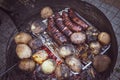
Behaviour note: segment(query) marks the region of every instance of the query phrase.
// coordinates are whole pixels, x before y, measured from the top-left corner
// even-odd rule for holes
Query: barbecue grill
[[[42,0],[8,0],[4,0],[1,9],[2,10],[8,14],[6,15],[9,15],[11,19],[14,23],[16,27],[15,31],[13,31],[10,38],[9,38],[7,47],[6,52],[6,61],[5,66],[6,64],[6,70],[1,72],[1,76],[0,76],[2,80],[39,80],[34,77],[36,76],[28,72],[23,72],[18,69],[17,65],[19,60],[16,56],[17,56],[15,52],[15,44],[13,40],[15,34],[21,31],[27,31],[29,28],[29,26],[27,25],[30,21],[31,20],[35,21],[33,20],[40,18],[40,11],[43,7],[48,6],[52,7],[53,11],[55,11],[57,12],[67,7],[71,7],[77,11],[80,15],[90,23],[97,28],[99,29],[97,30],[108,32],[111,36],[111,45],[110,49],[105,53],[111,58],[112,62],[108,69],[104,72],[100,73],[97,75],[95,80],[105,80],[109,77],[112,72],[116,62],[118,52],[117,47],[118,49],[116,40],[111,24],[104,14],[98,9],[94,6],[86,2],[78,0]],[[41,18],[40,20],[42,20]]]

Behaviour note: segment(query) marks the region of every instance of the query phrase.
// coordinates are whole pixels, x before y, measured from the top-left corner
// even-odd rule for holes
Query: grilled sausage
[[[61,32],[67,36],[69,37],[72,33],[72,31],[65,26],[62,19],[60,14],[59,13],[55,13],[55,18],[54,16],[56,24]]]
[[[77,24],[77,25],[82,26],[83,29],[85,29],[89,26],[79,17],[78,17],[72,9],[69,9],[68,12],[68,14],[72,21]]]
[[[82,30],[83,29],[79,26],[73,23],[70,19],[67,13],[68,12],[63,11],[62,16],[65,26],[66,26],[71,30],[77,32]]]
[[[51,35],[55,40],[57,43],[61,45],[62,44],[67,42],[67,38],[55,27],[55,23],[53,17],[49,17],[51,18],[48,18],[48,30],[51,34]]]

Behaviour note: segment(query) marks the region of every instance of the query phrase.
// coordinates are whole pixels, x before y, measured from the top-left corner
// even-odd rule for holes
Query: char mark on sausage
[[[75,12],[71,9],[69,9],[68,12],[69,17],[70,17],[73,22],[80,26],[83,26],[81,27],[85,30],[87,28],[88,28],[87,22],[86,24],[81,18],[77,16]]]
[[[55,27],[55,23],[53,17],[49,17],[51,18],[48,18],[48,30],[51,35],[54,39],[59,45],[63,44],[67,42],[67,38]]]
[[[78,32],[82,30],[81,26],[79,26],[72,22],[69,17],[67,13],[68,12],[63,11],[62,16],[65,26],[66,26],[71,30],[75,32]]]
[[[64,25],[63,20],[60,14],[59,13],[55,13],[55,18],[54,16],[56,24],[60,31],[64,34],[69,37],[72,33],[72,32],[69,28]]]

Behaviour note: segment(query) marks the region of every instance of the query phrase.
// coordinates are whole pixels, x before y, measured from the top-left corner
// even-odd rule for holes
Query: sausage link
[[[59,13],[55,13],[55,18],[54,16],[56,24],[60,31],[64,34],[69,37],[72,33],[73,32],[69,29],[67,29],[69,28],[65,26],[62,19],[60,14]]]
[[[51,34],[51,35],[54,39],[59,45],[63,44],[67,42],[67,38],[55,27],[55,23],[53,17],[49,17],[51,18],[48,18],[48,30]]]
[[[65,26],[66,26],[71,30],[77,32],[82,30],[81,26],[79,26],[72,22],[69,17],[67,13],[68,12],[63,11],[62,16]]]
[[[78,17],[72,9],[68,9],[68,14],[72,21],[77,24],[77,25],[82,26],[83,30],[84,29],[88,28],[88,25],[79,17]]]

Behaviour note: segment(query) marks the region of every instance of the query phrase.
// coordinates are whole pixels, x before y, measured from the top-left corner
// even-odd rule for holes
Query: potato
[[[59,49],[59,55],[64,58],[72,54],[74,54],[75,50],[74,46],[70,44],[68,44],[61,46]]]
[[[39,64],[44,63],[42,62],[48,58],[48,53],[47,52],[43,50],[40,50],[38,51],[34,54],[33,55],[32,57],[34,61],[35,61]]]
[[[37,34],[41,33],[41,32],[45,31],[45,30],[47,27],[44,23],[39,20],[34,21],[31,25],[31,29],[32,33]]]
[[[62,65],[57,65],[55,72],[56,76],[58,80],[64,80],[69,78],[70,76],[70,70],[68,66],[64,64],[60,64]]]
[[[65,61],[68,66],[75,72],[80,72],[82,67],[81,62],[76,58],[72,56],[70,56],[66,58]]]
[[[36,49],[40,48],[43,44],[41,39],[37,38],[30,40],[28,44],[29,44],[29,45],[32,49]]]
[[[105,32],[101,32],[98,36],[98,40],[104,45],[105,45],[109,44],[111,39],[110,40],[110,35],[109,34]]]
[[[44,61],[41,66],[41,68],[44,74],[50,74],[54,72],[56,67],[56,64],[54,60],[53,59],[49,59],[45,61]]]
[[[100,43],[98,42],[91,42],[90,45],[90,49],[94,50],[95,49],[100,49],[101,47]]]
[[[24,32],[21,32],[17,34],[14,39],[15,39],[16,44],[23,43],[23,44],[27,44],[32,38],[29,34]]]
[[[90,46],[91,52],[94,54],[98,54],[99,53],[101,48],[101,44],[98,42],[91,42],[89,46]]]
[[[18,66],[21,70],[28,71],[33,71],[35,67],[35,62],[33,60],[29,59],[25,59],[21,60]]]
[[[44,7],[41,11],[41,13],[40,13],[42,18],[48,18],[53,14],[53,10],[49,7],[48,6]]]
[[[86,35],[82,32],[77,32],[73,33],[70,37],[71,42],[75,44],[79,44],[84,43],[86,39]]]
[[[88,59],[88,53],[86,52],[84,53],[83,54],[82,52],[81,57],[83,61],[87,61]]]
[[[32,52],[28,45],[24,44],[18,44],[16,48],[16,51],[17,55],[20,59],[29,58],[31,57],[32,53]]]
[[[111,59],[106,55],[98,55],[94,58],[93,63],[93,65],[95,69],[99,72],[102,72],[106,70],[109,66],[111,62]]]

